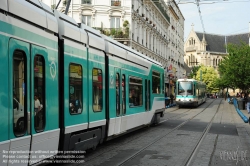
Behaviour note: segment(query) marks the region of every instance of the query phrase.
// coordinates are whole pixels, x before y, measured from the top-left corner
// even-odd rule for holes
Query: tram
[[[180,106],[178,107],[188,106],[192,106],[196,107],[205,102],[206,100],[206,84],[200,81],[198,81],[194,79],[178,79],[176,82],[176,104]]]
[[[134,50],[123,45],[118,42],[83,24],[79,24],[73,19],[64,14],[54,10],[38,0],[1,0],[0,11],[0,65],[2,69],[0,73],[0,134],[0,156],[1,166],[13,165],[9,152],[20,152],[28,157],[20,159],[16,158],[14,165],[32,165],[58,153],[58,151],[66,151],[85,150],[93,148],[105,141],[111,139],[135,129],[152,124],[159,123],[160,117],[164,117],[164,70],[161,64]],[[37,100],[41,102],[37,108]]]

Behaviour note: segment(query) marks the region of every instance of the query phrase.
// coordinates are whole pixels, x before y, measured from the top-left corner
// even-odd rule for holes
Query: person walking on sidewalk
[[[250,94],[249,92],[247,99],[246,98],[247,104],[247,109],[249,115],[250,113]]]
[[[173,104],[174,95],[171,93],[170,96],[170,103]]]

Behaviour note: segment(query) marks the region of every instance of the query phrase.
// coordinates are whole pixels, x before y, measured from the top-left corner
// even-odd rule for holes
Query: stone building
[[[191,68],[194,66],[198,66],[201,65],[213,67],[216,71],[218,68],[219,63],[224,59],[222,58],[228,55],[227,50],[227,46],[229,43],[236,44],[240,44],[240,42],[244,42],[250,45],[249,40],[249,33],[236,34],[224,36],[225,35],[212,34],[197,32],[192,28],[191,32],[189,34],[184,46],[185,53],[184,60],[187,65]],[[235,91],[231,89],[228,89],[229,93],[234,96],[235,92]],[[237,93],[240,90],[236,90]]]
[[[227,52],[227,47],[228,43],[236,44],[240,44],[241,40],[242,41],[246,43],[249,43],[249,38],[248,33],[229,35],[227,36],[215,34],[211,34],[199,32],[194,31],[193,27],[186,41],[185,42],[184,48],[185,52],[184,60],[186,64],[190,67],[194,66],[198,66],[202,64],[205,66],[211,66],[217,69],[219,64],[223,59],[223,57],[228,55]]]

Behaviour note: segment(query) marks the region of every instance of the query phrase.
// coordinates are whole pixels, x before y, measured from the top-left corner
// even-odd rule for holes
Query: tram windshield
[[[178,85],[178,95],[193,95],[193,83],[189,81],[184,81],[186,82],[179,82]]]

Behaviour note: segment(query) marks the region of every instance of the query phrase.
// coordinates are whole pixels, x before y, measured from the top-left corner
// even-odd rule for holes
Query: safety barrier
[[[233,103],[235,107],[237,112],[242,119],[245,123],[248,123],[249,119],[242,113],[238,107],[237,99],[235,97],[233,100]]]
[[[165,107],[168,108],[176,106],[176,104],[174,103],[172,104],[170,104]]]

